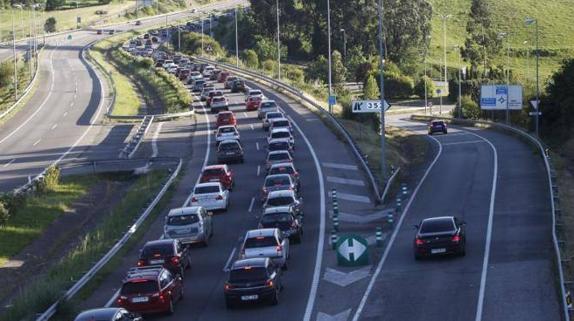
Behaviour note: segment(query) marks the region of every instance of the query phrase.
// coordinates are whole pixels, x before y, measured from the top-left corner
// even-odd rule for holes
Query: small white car
[[[291,133],[293,132],[293,128],[290,122],[287,118],[272,118],[269,122],[269,130],[273,131],[274,129],[283,128],[288,129]]]
[[[263,119],[263,118],[267,112],[276,112],[280,111],[278,106],[277,103],[273,100],[264,100],[260,103],[258,113],[258,119]]]
[[[227,211],[229,204],[229,191],[224,188],[219,182],[211,182],[207,183],[203,183],[197,184],[194,188],[191,199],[191,206],[201,206],[207,210],[220,210]]]
[[[205,67],[203,71],[203,75],[204,77],[208,77],[212,75],[211,74],[215,68],[214,66],[209,65]]]
[[[264,228],[262,229],[251,230],[246,233],[241,249],[240,256],[242,259],[266,257],[270,258],[277,266],[281,266],[283,269],[287,269],[287,261],[289,257],[289,242],[288,238],[283,237],[282,232],[277,228]]]
[[[216,113],[220,111],[225,110],[225,111],[229,110],[229,106],[227,98],[223,96],[217,96],[212,98],[210,105],[210,110],[212,113]]]
[[[285,128],[275,128],[277,129],[270,130],[270,132],[268,138],[268,144],[271,140],[276,139],[289,139],[289,140],[293,146],[295,143],[294,139],[290,130]]]
[[[207,212],[202,206],[193,206],[191,207],[187,207],[171,209],[165,219],[164,228],[164,238],[178,239],[183,244],[203,243],[206,247],[213,234],[212,221],[212,216],[211,212]]]
[[[245,103],[251,97],[258,97],[262,99],[263,100],[265,100],[265,97],[261,90],[257,89],[250,89],[247,94],[245,99]]]
[[[277,111],[277,112],[266,112],[263,118],[263,122],[262,126],[265,131],[267,131],[269,130],[270,122],[271,120],[281,118],[285,118],[285,116],[282,112]]]
[[[216,135],[216,145],[225,140],[235,140],[240,141],[240,134],[236,127],[233,125],[224,125],[226,126],[222,126],[218,127]]]
[[[293,163],[293,158],[290,152],[285,150],[281,150],[279,151],[270,151],[267,156],[266,163],[266,170],[268,171],[271,167],[273,164],[289,162]]]

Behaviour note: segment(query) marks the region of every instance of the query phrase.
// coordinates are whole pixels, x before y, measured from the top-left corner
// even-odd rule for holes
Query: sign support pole
[[[386,171],[385,148],[385,111],[384,104],[385,106],[384,83],[384,66],[383,31],[383,1],[379,0],[378,12],[379,16],[378,36],[379,38],[380,80],[380,96],[381,104],[380,119],[381,153],[381,185],[384,186],[386,178]]]

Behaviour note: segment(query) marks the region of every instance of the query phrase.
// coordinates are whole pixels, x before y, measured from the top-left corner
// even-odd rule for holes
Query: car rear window
[[[289,132],[285,131],[280,131],[282,132],[276,132],[272,133],[271,137],[274,138],[289,138],[291,136]]]
[[[199,218],[198,215],[194,214],[191,214],[187,215],[182,215],[172,216],[168,217],[167,225],[180,226],[193,224],[199,222]]]
[[[219,103],[217,102],[222,102],[226,99],[223,97],[217,97],[213,99],[214,104],[216,102]]]
[[[290,196],[286,196],[282,197],[276,197],[268,199],[267,204],[269,206],[285,206],[293,204],[294,201],[292,197]]]
[[[159,291],[158,282],[151,280],[145,280],[147,281],[130,282],[124,283],[121,290],[121,295],[143,294],[150,293],[154,293]]]
[[[264,215],[261,219],[261,223],[265,224],[279,222],[285,222],[289,223],[293,221],[293,216],[289,213],[274,213],[272,214],[268,214]]]
[[[281,121],[277,121],[273,122],[273,126],[276,127],[288,127],[289,125],[289,121],[287,120],[279,120]]]
[[[220,144],[218,148],[219,148],[219,151],[238,151],[240,148],[238,143],[227,143],[223,144]]]
[[[202,194],[215,193],[219,193],[220,191],[219,186],[213,185],[215,186],[204,186],[196,187],[194,191],[195,194]]]
[[[283,174],[287,173],[290,174],[294,174],[295,171],[294,171],[293,167],[289,166],[281,166],[279,167],[272,167],[269,173],[270,175],[279,174]]]
[[[267,119],[281,118],[285,116],[282,113],[278,112],[268,112],[266,115]]]
[[[262,103],[261,108],[271,108],[276,107],[276,103],[272,102],[264,102],[266,103]]]
[[[266,187],[282,185],[289,185],[290,183],[289,176],[284,176],[286,177],[274,177],[266,179],[265,184]]]
[[[142,252],[142,257],[147,258],[145,257],[162,256],[170,256],[174,254],[174,248],[173,244],[169,243],[164,243],[166,244],[156,245],[151,245],[145,246]]]
[[[246,239],[245,244],[245,248],[253,248],[266,247],[277,246],[278,244],[277,239],[273,236],[260,236],[258,237],[254,237]]]
[[[433,121],[432,124],[434,126],[439,126],[445,124],[441,121]]]
[[[420,231],[420,233],[433,233],[446,232],[453,231],[455,228],[452,220],[450,219],[442,219],[440,220],[431,220],[423,222]]]
[[[267,278],[266,271],[265,267],[251,267],[247,268],[242,268],[231,270],[230,275],[230,282],[250,282],[265,279]]]
[[[231,127],[221,127],[219,130],[220,133],[232,133],[236,132],[235,128]]]
[[[274,153],[276,154],[271,154],[268,156],[268,160],[272,161],[281,160],[288,160],[290,159],[289,154],[285,153]]]
[[[225,175],[225,170],[222,168],[216,168],[214,169],[206,169],[203,171],[203,175],[208,176],[216,176]]]

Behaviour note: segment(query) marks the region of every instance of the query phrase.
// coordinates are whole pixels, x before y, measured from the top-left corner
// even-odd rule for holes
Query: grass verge
[[[36,313],[41,313],[60,297],[64,291],[72,285],[104,254],[108,251],[111,246],[125,233],[127,228],[139,215],[141,211],[150,199],[156,195],[169,173],[167,170],[151,172],[143,176],[136,178],[123,199],[105,219],[93,230],[84,236],[78,246],[74,249],[63,259],[45,274],[27,286],[12,302],[12,306],[4,315],[0,316],[0,321],[25,320],[33,318]]]
[[[13,80],[14,70],[13,68],[14,60],[12,58],[2,62],[0,68],[6,68],[10,70],[10,84],[4,87],[0,87],[0,113],[1,113],[13,105],[15,102]],[[30,67],[29,63],[23,61],[23,56],[19,56],[18,59],[17,69],[18,81],[18,99],[22,94],[23,90],[28,86],[32,78],[32,75],[30,75]]]

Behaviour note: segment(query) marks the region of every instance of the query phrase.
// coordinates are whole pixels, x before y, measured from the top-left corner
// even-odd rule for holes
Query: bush
[[[59,167],[55,166],[51,166],[46,169],[43,179],[37,181],[37,190],[40,192],[45,192],[52,191],[58,186],[60,178],[60,171]]]
[[[5,226],[7,222],[10,217],[10,213],[4,204],[5,203],[0,202],[0,226]]]
[[[304,73],[302,69],[295,67],[289,67],[288,69],[287,67],[286,74],[287,78],[291,80],[296,83],[302,83],[304,80]]]
[[[461,97],[461,101],[463,116],[463,118],[476,120],[480,118],[481,114],[481,110],[477,103],[473,100],[471,96],[467,95],[465,95]]]
[[[270,59],[263,61],[263,65],[262,65],[264,70],[269,72],[273,71],[273,70],[275,66],[276,62]]]
[[[243,51],[244,60],[247,67],[253,69],[257,69],[259,66],[259,59],[257,54],[254,50],[250,49]]]
[[[0,195],[0,203],[2,203],[11,215],[15,215],[19,209],[25,205],[26,200],[26,196],[23,194],[11,194],[8,193]]]
[[[426,98],[425,97],[425,83],[426,85],[426,89],[427,97],[433,97],[433,94],[435,90],[435,86],[434,83],[431,78],[427,76],[422,76],[417,83],[414,88],[414,93],[422,99]]]
[[[410,77],[405,75],[394,73],[385,74],[385,96],[391,98],[407,98],[411,96],[413,92],[414,86],[414,80]]]
[[[55,18],[53,17],[48,17],[50,18],[46,19],[44,26],[44,30],[49,33],[55,32],[56,30],[56,26],[57,22]]]
[[[380,97],[380,89],[378,85],[376,80],[373,75],[369,75],[366,81],[363,86],[363,98],[366,99],[376,99]]]

